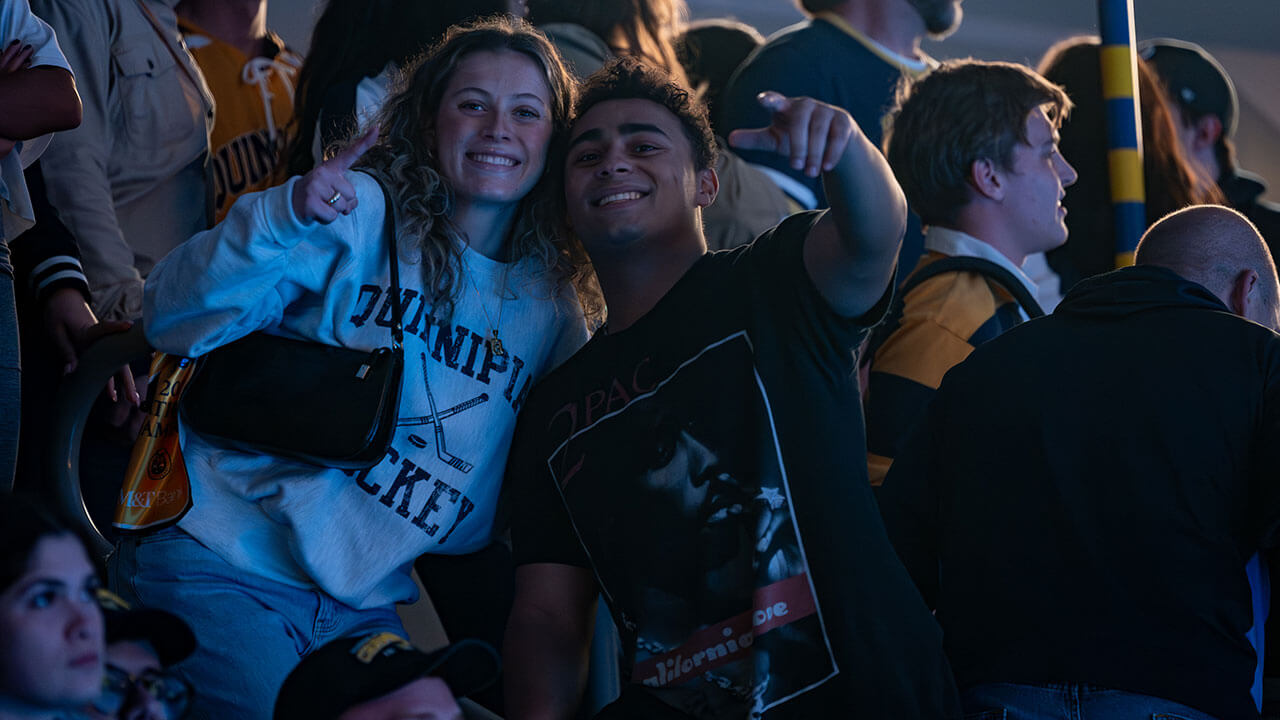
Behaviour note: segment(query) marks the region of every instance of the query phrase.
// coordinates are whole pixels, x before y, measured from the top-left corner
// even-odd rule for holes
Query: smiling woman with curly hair
[[[474,229],[460,226],[470,218],[457,212],[460,193],[466,194],[466,171],[460,166],[458,176],[446,178],[457,148],[439,143],[439,123],[447,121],[447,109],[437,112],[450,98],[445,96],[459,67],[471,54],[503,50],[535,58],[548,51],[545,37],[532,33],[507,35],[454,28],[428,56],[405,70],[380,114],[379,140],[356,164],[387,177],[400,210],[402,240],[418,246],[424,260],[425,286],[434,290],[437,305],[447,317],[457,291],[463,246],[454,240],[462,235],[474,249],[478,242],[499,241],[510,259],[529,259],[560,279],[574,282],[587,315],[596,320],[602,309],[593,290],[585,254],[573,243],[563,225],[564,214],[557,169],[547,167],[521,201],[503,208],[503,219],[495,224],[486,210],[481,234],[504,236],[479,238]],[[551,133],[551,148],[566,139],[575,86],[556,58],[556,63],[536,63],[551,93],[544,120]],[[490,25],[516,25],[515,21],[494,21]]]
[[[227,449],[184,424],[180,437],[195,504],[176,526],[122,545],[112,566],[117,588],[139,604],[167,609],[192,625],[200,647],[179,669],[201,685],[195,713],[209,717],[266,718],[281,682],[303,655],[337,637],[365,632],[405,633],[393,606],[416,599],[408,566],[422,554],[459,556],[488,548],[494,536],[499,489],[516,418],[530,386],[586,341],[587,317],[601,308],[580,250],[569,242],[546,157],[567,131],[573,86],[555,51],[543,36],[522,21],[503,16],[452,29],[419,63],[408,66],[383,109],[380,125],[305,175],[275,189],[241,198],[221,225],[190,240],[163,261],[147,280],[145,325],[150,342],[165,352],[196,356],[257,330],[363,350],[388,345],[395,298],[403,312],[405,370],[396,432],[384,457],[370,469],[344,471]],[[400,294],[393,293],[384,206],[395,207]],[[488,581],[470,576],[462,588],[493,595]],[[341,417],[344,398],[334,396],[334,418]]]

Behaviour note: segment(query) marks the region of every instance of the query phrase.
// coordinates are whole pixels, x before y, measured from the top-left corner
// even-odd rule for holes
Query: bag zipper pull
[[[369,353],[368,359],[359,366],[354,376],[360,380],[364,380],[371,370],[376,359],[386,352],[386,348],[378,348]]]

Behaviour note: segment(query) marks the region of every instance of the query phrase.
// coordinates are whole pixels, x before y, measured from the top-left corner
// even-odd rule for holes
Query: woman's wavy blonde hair
[[[451,317],[461,282],[463,244],[451,219],[455,198],[446,178],[438,172],[434,142],[437,114],[444,92],[462,60],[472,53],[486,51],[516,51],[532,59],[542,71],[551,93],[552,135],[544,173],[521,203],[507,243],[509,263],[532,259],[542,272],[555,277],[554,290],[558,296],[567,282],[574,287],[585,316],[593,327],[599,324],[603,313],[603,301],[589,261],[580,243],[567,231],[560,169],[554,160],[567,140],[576,85],[549,40],[525,21],[504,15],[453,27],[424,56],[406,65],[379,116],[379,140],[357,163],[383,178],[399,211],[400,252],[409,262],[420,258],[423,268],[424,293],[432,293],[433,312],[441,321]]]

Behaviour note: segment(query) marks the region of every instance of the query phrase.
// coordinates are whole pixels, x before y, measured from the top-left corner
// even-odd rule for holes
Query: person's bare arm
[[[591,572],[583,568],[551,563],[535,563],[517,567],[515,598],[504,641],[505,702],[509,718],[513,720],[562,720],[572,716],[580,704],[586,680],[587,663],[593,632],[597,592]]]
[[[845,110],[808,98],[785,98],[774,92],[761,93],[760,102],[774,112],[771,127],[752,130],[736,130],[729,138],[731,146],[772,151],[791,157],[792,166],[816,178],[821,172],[831,209],[810,231],[804,246],[804,264],[815,286],[836,311],[845,317],[856,317],[868,312],[883,295],[890,281],[906,227],[907,209],[905,198],[881,152],[872,145]]]
[[[73,76],[66,69],[50,66],[38,66],[0,74],[0,106],[6,110],[0,113],[0,136],[12,140],[25,140],[47,133],[75,128],[81,123],[82,107]]]

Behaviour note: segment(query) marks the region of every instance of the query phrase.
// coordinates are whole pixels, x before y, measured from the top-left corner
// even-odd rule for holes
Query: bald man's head
[[[1169,214],[1151,226],[1140,241],[1135,258],[1136,264],[1163,267],[1204,286],[1221,299],[1233,312],[1280,332],[1280,285],[1270,253],[1254,225],[1240,213],[1219,205],[1198,205]]]

